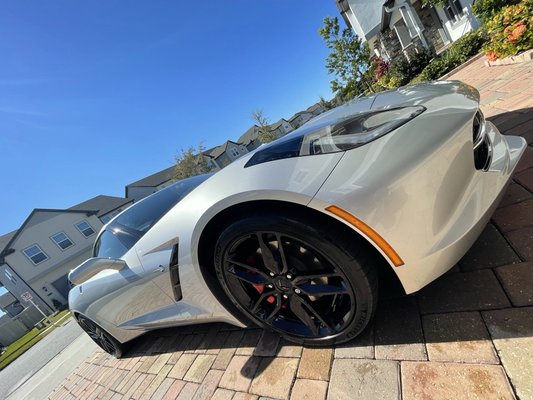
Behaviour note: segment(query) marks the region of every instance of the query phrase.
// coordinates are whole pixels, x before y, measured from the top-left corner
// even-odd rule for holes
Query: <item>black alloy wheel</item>
[[[113,356],[117,358],[121,358],[123,351],[123,347],[118,341],[97,325],[92,321],[88,319],[83,316],[78,316],[78,323],[82,329],[86,332],[93,341],[106,352]]]
[[[215,269],[225,291],[230,299],[238,309],[259,325],[277,332],[288,339],[299,343],[321,345],[344,342],[356,336],[367,326],[375,308],[377,285],[375,276],[370,269],[354,258],[358,251],[357,240],[350,242],[333,236],[328,227],[318,227],[286,217],[272,216],[246,218],[233,224],[224,231],[218,240],[215,252]]]

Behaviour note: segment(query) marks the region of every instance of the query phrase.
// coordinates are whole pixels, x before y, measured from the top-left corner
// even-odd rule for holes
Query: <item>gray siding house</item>
[[[31,305],[22,298],[22,294],[26,292],[31,294],[35,303],[45,312],[49,313],[67,306],[69,288],[67,278],[68,272],[91,256],[93,244],[98,231],[114,215],[132,204],[132,200],[108,196],[98,196],[67,209],[34,209],[18,230],[9,233],[0,237],[0,283],[25,307]]]

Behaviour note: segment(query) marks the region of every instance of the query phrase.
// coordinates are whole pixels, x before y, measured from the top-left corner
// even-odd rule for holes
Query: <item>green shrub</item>
[[[487,37],[482,29],[478,29],[478,30],[470,32],[466,34],[455,42],[450,46],[449,51],[455,53],[458,58],[463,62],[467,61],[469,59],[473,56],[479,53],[482,47],[487,41]]]
[[[489,37],[489,40],[483,49],[488,59],[492,61],[508,56],[533,48],[533,0],[525,0],[518,4],[509,6],[503,8],[486,22],[484,27]]]
[[[432,52],[427,49],[417,49],[417,53],[412,54],[409,61],[404,57],[400,57],[390,65],[388,76],[390,74],[389,81],[398,85],[393,87],[398,87],[406,84],[417,75],[420,73],[425,66],[429,64],[433,56]]]
[[[473,14],[484,22],[488,21],[498,11],[505,6],[512,4],[517,3],[517,1],[503,0],[476,0],[472,5],[472,10]]]
[[[485,33],[481,30],[477,30],[466,34],[451,45],[448,49],[432,62],[425,67],[417,78],[416,82],[427,80],[434,80],[438,79],[475,55],[478,54],[481,48],[486,41]]]

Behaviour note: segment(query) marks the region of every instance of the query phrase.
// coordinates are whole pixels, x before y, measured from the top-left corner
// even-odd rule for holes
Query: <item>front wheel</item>
[[[371,256],[355,235],[349,239],[332,224],[320,225],[280,215],[265,215],[242,219],[227,227],[220,236],[216,244],[214,261],[217,275],[225,292],[234,305],[246,316],[260,326],[277,332],[290,341],[315,346],[346,342],[362,332],[373,316],[377,299],[377,277],[371,265]]]

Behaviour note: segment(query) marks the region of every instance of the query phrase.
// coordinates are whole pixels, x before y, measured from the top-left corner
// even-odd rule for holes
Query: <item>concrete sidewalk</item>
[[[453,270],[415,295],[392,301],[382,301],[372,328],[361,337],[346,345],[333,348],[311,349],[285,342],[275,335],[256,329],[243,330],[219,323],[153,332],[136,341],[132,350],[124,359],[117,360],[97,350],[49,395],[51,399],[250,399],[264,398],[283,399],[514,399],[533,399],[533,149],[530,145],[516,172],[514,179],[492,220],[473,247]],[[533,140],[533,63],[488,68],[479,59],[449,79],[459,79],[480,88],[483,110],[505,134],[523,135],[531,146]]]

